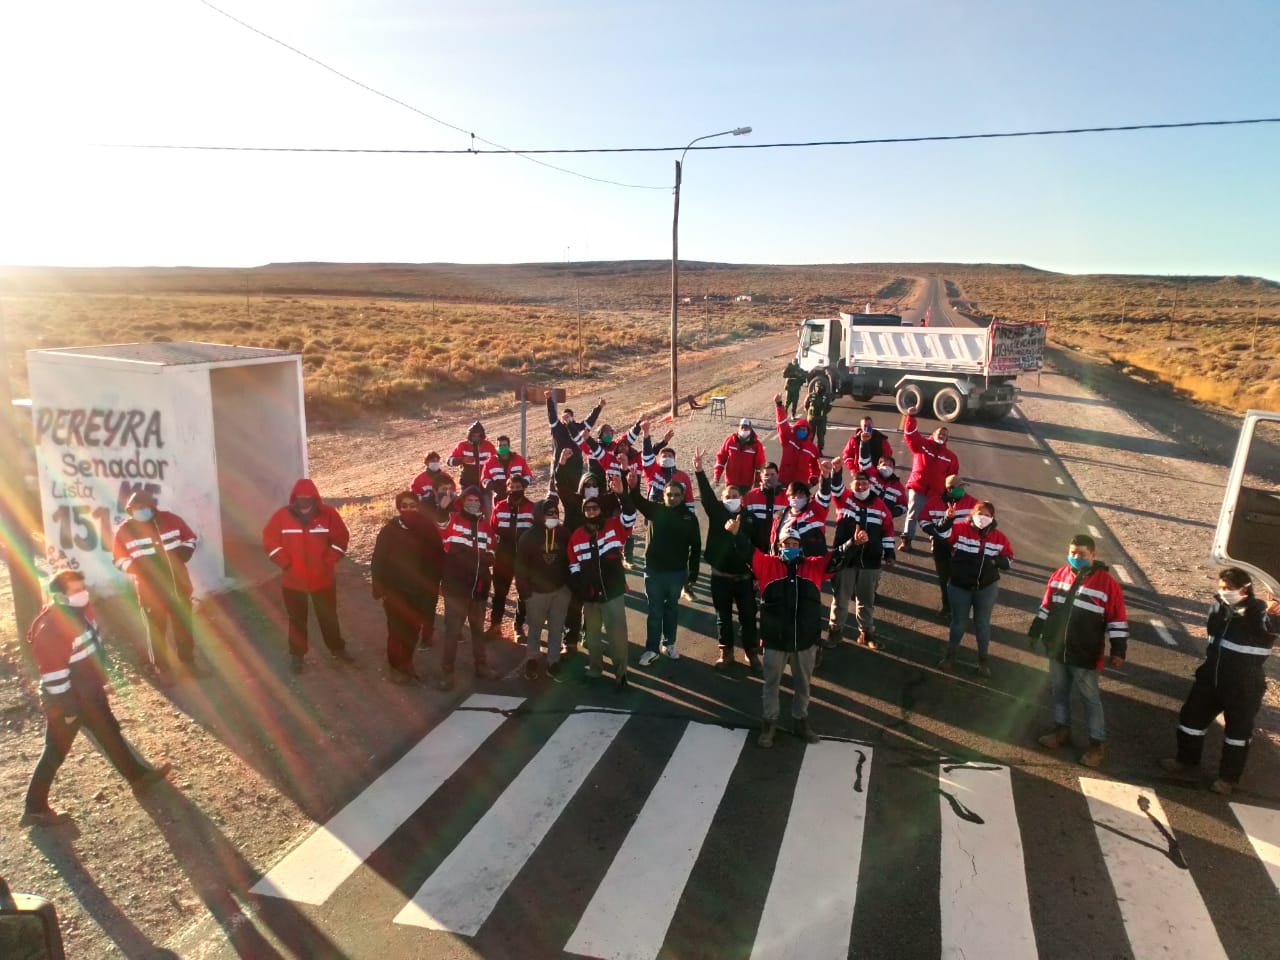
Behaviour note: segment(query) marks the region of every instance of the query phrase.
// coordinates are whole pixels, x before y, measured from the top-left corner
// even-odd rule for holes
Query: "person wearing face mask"
[[[294,483],[288,505],[276,510],[263,529],[263,547],[269,559],[282,569],[281,589],[288,622],[288,645],[292,672],[301,674],[308,649],[308,607],[314,608],[322,638],[333,660],[340,664],[352,664],[354,659],[347,650],[338,622],[336,565],[345,556],[349,543],[349,531],[337,510],[322,501],[315,483],[307,477]]]
[[[568,556],[569,530],[561,523],[559,498],[553,493],[534,506],[533,525],[519,539],[515,561],[515,575],[517,588],[526,605],[527,630],[525,678],[533,680],[538,678],[544,628],[546,635],[546,673],[553,678],[559,675],[563,633],[570,600]]]
[[[785,486],[797,481],[811,486],[819,481],[818,463],[820,459],[818,448],[813,440],[810,425],[806,419],[789,420],[783,407],[781,395],[774,395],[777,433],[782,452],[779,464],[779,479]]]
[[[837,570],[844,556],[844,549],[827,551],[815,556],[805,556],[798,535],[787,534],[774,554],[757,551],[743,529],[742,516],[738,514],[726,522],[725,529],[735,537],[735,547],[749,564],[760,589],[760,634],[763,650],[763,724],[756,743],[762,748],[773,747],[780,711],[779,690],[784,669],[790,664],[793,692],[791,708],[794,734],[809,744],[816,744],[820,739],[807,722],[809,692],[823,620],[822,583]]]
[[[443,481],[456,492],[456,482],[450,474],[443,469],[442,459],[439,453],[433,450],[428,452],[424,458],[425,469],[414,478],[410,485],[410,489],[419,499],[424,504],[434,503],[435,491]]]
[[[604,642],[607,638],[615,674],[615,687],[620,692],[628,687],[628,633],[625,608],[626,580],[622,565],[623,544],[629,527],[635,522],[635,507],[619,478],[610,482],[621,505],[620,516],[606,517],[598,499],[588,496],[581,505],[583,524],[570,535],[568,546],[570,588],[581,604],[585,639],[589,656],[587,678],[603,677]]]
[[[1176,735],[1177,755],[1159,762],[1166,771],[1178,774],[1198,774],[1207,733],[1215,718],[1224,714],[1224,737],[1217,778],[1210,785],[1211,791],[1229,796],[1242,779],[1254,723],[1266,689],[1265,666],[1280,628],[1280,602],[1268,592],[1265,600],[1255,596],[1249,573],[1233,566],[1219,571],[1216,595],[1210,605],[1207,622],[1208,644],[1204,660],[1195,671],[1194,682],[1180,711]]]
[[[749,516],[753,522],[747,525],[748,533],[755,548],[765,553],[773,552],[772,534],[777,516],[788,508],[788,500],[785,487],[779,481],[777,463],[767,462],[759,473],[759,482],[746,493],[743,499],[744,516]]]
[[[51,601],[42,608],[25,636],[40,676],[40,699],[46,722],[44,746],[26,792],[21,826],[52,826],[69,821],[69,816],[49,808],[50,788],[81,727],[90,733],[109,761],[139,794],[163,780],[172,767],[166,762],[155,768],[141,763],[125,741],[109,702],[104,650],[83,574],[72,570],[61,570],[52,577],[48,587]]]
[[[127,520],[116,530],[112,545],[113,562],[132,582],[142,617],[149,665],[155,679],[162,684],[169,683],[170,675],[167,634],[172,625],[173,647],[179,660],[191,674],[197,673],[192,626],[192,585],[187,566],[197,544],[197,536],[178,514],[158,509],[155,496],[143,489],[132,494],[126,504]]]
[[[798,410],[801,393],[805,380],[805,372],[796,359],[792,359],[784,369],[783,373],[786,395],[786,408],[790,416],[795,416]]]
[[[907,512],[907,493],[896,472],[896,461],[890,456],[885,456],[880,459],[874,472],[868,472],[874,494],[882,499],[889,508],[895,518],[902,517]]]
[[[717,484],[723,481],[744,492],[753,486],[755,478],[765,466],[766,458],[763,441],[755,432],[750,419],[742,418],[738,430],[725,438],[715,458],[713,477]]]
[[[669,431],[659,447],[655,447],[646,433],[642,453],[643,475],[646,482],[646,499],[654,504],[663,502],[665,489],[672,483],[679,483],[685,492],[682,501],[692,515],[696,510],[693,498],[694,485],[688,474],[676,467],[676,451],[666,444],[672,435]]]
[[[507,496],[507,483],[513,477],[521,477],[526,486],[532,481],[533,474],[527,461],[524,457],[512,451],[509,437],[501,434],[497,439],[496,454],[487,461],[481,471],[481,485],[489,496],[491,502],[495,503]]]
[[[534,503],[525,496],[526,482],[522,475],[516,474],[507,481],[507,495],[493,506],[490,522],[496,540],[492,590],[492,609],[489,630],[492,639],[500,636],[508,596],[513,579],[517,543],[521,535],[533,526]],[[515,639],[518,643],[526,623],[526,604],[517,589],[517,598],[515,622]]]
[[[377,535],[371,559],[372,596],[382,603],[387,627],[387,660],[391,682],[404,685],[421,682],[413,664],[413,654],[424,625],[426,595],[430,578],[439,578],[437,552],[442,550],[439,534],[431,520],[423,514],[421,504],[411,491],[403,491],[395,496],[396,515],[385,524]],[[435,606],[433,601],[429,614],[434,618]]]
[[[921,519],[921,512],[929,500],[942,494],[947,477],[959,473],[959,457],[948,447],[949,429],[940,425],[930,437],[922,437],[917,430],[917,407],[913,406],[905,414],[903,426],[903,439],[913,456],[912,467],[906,486],[908,493],[906,523],[898,549],[910,553],[914,536]]]
[[[725,530],[725,523],[735,516],[743,516],[742,526],[750,540],[755,520],[743,511],[741,489],[733,485],[726,485],[722,499],[716,497],[714,490],[703,469],[705,453],[701,448],[694,452],[693,464],[703,507],[709,521],[704,555],[710,567],[710,593],[716,616],[719,656],[713,667],[722,671],[734,663],[734,609],[736,605],[741,644],[751,673],[759,673],[757,613],[754,585],[750,567],[735,545],[735,535]]]
[[[885,434],[875,428],[871,417],[864,416],[843,449],[841,456],[845,469],[850,476],[858,472],[873,472],[878,464],[883,463],[887,458],[892,464],[892,447]]]
[[[984,677],[991,677],[988,659],[992,615],[998,595],[1000,573],[1011,569],[1013,550],[1008,538],[997,527],[994,506],[989,500],[975,503],[967,520],[945,515],[935,526],[936,531],[947,536],[951,549],[947,588],[951,612],[949,639],[940,667],[947,672],[953,671],[958,650],[972,609],[978,656],[978,673]]]
[[[1097,676],[1106,663],[1106,643],[1110,642],[1110,665],[1118,669],[1124,663],[1129,633],[1123,591],[1106,564],[1097,559],[1095,541],[1088,534],[1077,534],[1069,541],[1067,563],[1051,574],[1038,614],[1027,634],[1045,647],[1049,663],[1049,676],[1055,728],[1037,739],[1041,746],[1055,751],[1071,744],[1071,693],[1078,689],[1084,702],[1089,745],[1079,762],[1094,769],[1105,760],[1106,725]]]
[[[931,539],[931,552],[941,594],[941,605],[940,616],[945,623],[950,623],[952,614],[951,600],[948,587],[952,557],[952,539],[949,534],[951,524],[968,519],[978,500],[968,493],[960,477],[952,475],[946,478],[940,495],[929,500],[921,512],[921,530]]]
[[[770,538],[770,552],[776,552],[777,546],[788,536],[794,534],[800,540],[804,554],[808,556],[825,555],[827,550],[826,525],[830,511],[831,497],[831,476],[833,472],[831,461],[820,461],[819,468],[821,479],[818,495],[812,496],[809,486],[799,481],[794,481],[787,486],[787,507],[776,516]]]
[[[467,437],[455,446],[447,461],[448,466],[461,467],[460,483],[462,487],[482,487],[481,479],[482,473],[489,460],[497,456],[497,451],[493,443],[486,438],[486,432],[482,423],[477,420],[468,428]]]
[[[829,635],[822,645],[826,649],[835,648],[842,637],[852,601],[858,630],[856,644],[873,650],[879,646],[874,633],[874,612],[876,593],[882,569],[892,567],[895,561],[893,517],[888,506],[873,493],[870,477],[864,472],[854,473],[851,489],[844,489],[840,470],[834,470],[831,480],[837,514],[837,523],[833,543],[838,548],[845,548],[845,560],[833,578],[833,596],[828,619]]]
[[[571,533],[583,525],[582,504],[588,498],[596,499],[605,517],[615,517],[621,514],[621,502],[613,493],[604,488],[600,480],[589,471],[582,472],[575,487],[570,485],[569,480],[572,470],[570,451],[562,451],[554,489],[559,491],[564,523]],[[582,633],[582,603],[577,594],[572,594],[565,622],[564,646],[566,655],[573,655],[578,650]],[[631,527],[627,526],[627,533],[631,536]]]
[[[825,450],[825,440],[828,418],[833,405],[831,397],[827,392],[821,380],[815,380],[811,385],[805,401],[805,414],[812,430],[815,444],[820,454]]]
[[[442,578],[442,592],[444,599],[444,631],[441,654],[441,671],[436,688],[445,692],[453,689],[456,657],[464,622],[469,626],[475,678],[480,679],[496,679],[497,673],[488,665],[484,626],[485,609],[491,587],[495,536],[489,520],[484,516],[482,491],[473,485],[464,489],[440,526],[445,554]]]
[[[701,530],[696,517],[685,503],[686,485],[681,482],[667,482],[662,492],[663,500],[659,504],[642,498],[635,500],[636,509],[646,518],[648,525],[648,542],[645,557],[644,581],[648,604],[646,648],[639,661],[641,666],[649,666],[661,653],[672,659],[680,658],[676,645],[679,600],[682,592],[695,582],[699,571],[702,548]],[[638,494],[640,479],[638,471],[628,477],[633,498]]]

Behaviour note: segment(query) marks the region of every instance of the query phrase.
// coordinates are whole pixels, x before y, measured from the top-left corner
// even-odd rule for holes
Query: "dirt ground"
[[[10,619],[0,627],[0,872],[15,889],[51,896],[59,908],[69,957],[177,957],[165,945],[192,922],[211,914],[244,956],[259,955],[252,925],[244,923],[238,898],[311,823],[325,821],[410,739],[432,727],[453,701],[435,691],[391,686],[386,679],[381,614],[368,594],[367,565],[375,533],[388,515],[392,495],[417,473],[426,449],[451,449],[477,412],[473,407],[442,411],[436,419],[369,423],[309,437],[312,473],[326,498],[343,510],[354,536],[340,586],[340,611],[357,667],[341,668],[313,650],[306,673],[296,678],[285,671],[282,621],[275,584],[205,599],[198,606],[197,642],[211,675],[157,690],[140,675],[136,616],[124,603],[105,604],[102,613],[116,680],[115,708],[128,738],[146,758],[173,762],[172,786],[159,788],[141,804],[99,755],[82,740],[54,784],[54,805],[73,814],[73,826],[28,832],[17,829],[23,791],[40,750],[43,726],[30,666],[24,663]],[[1162,417],[1187,424],[1195,411],[1171,406],[1171,399],[1094,376],[1092,365],[1061,360],[1082,382],[1051,374],[1029,384],[1022,409],[1063,463],[1171,610],[1171,619],[1196,636],[1213,574],[1199,549],[1188,551],[1185,524],[1213,523],[1225,474],[1220,452],[1175,445],[1161,431]],[[728,423],[699,412],[679,419],[675,442],[685,463],[696,446],[715,447],[740,416],[771,418],[770,399],[795,338],[786,334],[683,359],[682,379],[688,390],[728,396]],[[664,362],[616,383],[567,384],[570,403],[580,415],[601,395],[609,400],[603,419],[619,428],[643,413],[662,411],[669,390]],[[1066,431],[1052,419],[1055,396],[1087,394],[1083,381],[1117,398],[1119,408],[1099,406],[1100,428],[1134,438],[1126,462],[1111,464],[1091,456],[1087,437]],[[1104,508],[1132,498],[1134,470],[1171,479],[1160,501],[1170,520],[1133,529],[1131,516]],[[498,397],[481,414],[490,436],[509,432],[518,447],[519,415]],[[547,426],[540,406],[528,410],[531,462],[546,476]],[[499,667],[513,668],[522,656],[514,645],[502,645]],[[1263,722],[1273,736],[1280,728],[1273,711]],[[1229,420],[1223,419],[1206,434],[1230,433]],[[5,582],[0,607],[10,611]]]

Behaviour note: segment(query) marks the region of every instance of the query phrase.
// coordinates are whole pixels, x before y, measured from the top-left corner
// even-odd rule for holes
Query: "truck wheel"
[[[1014,405],[1012,402],[1002,402],[984,406],[978,411],[984,418],[992,420],[998,420],[1010,414]]]
[[[820,383],[827,396],[834,398],[832,391],[832,384],[830,376],[825,372],[819,371],[810,375],[807,382],[807,389],[812,387],[814,383]]]
[[[859,402],[866,403],[872,401],[874,395],[870,394],[861,394],[853,398]]]
[[[966,398],[955,387],[945,386],[938,390],[933,399],[933,409],[936,419],[946,423],[951,423],[960,419],[965,412],[967,405]]]
[[[916,384],[906,383],[899,388],[895,396],[895,403],[900,413],[904,414],[913,407],[919,408],[923,406],[923,397],[921,389]]]

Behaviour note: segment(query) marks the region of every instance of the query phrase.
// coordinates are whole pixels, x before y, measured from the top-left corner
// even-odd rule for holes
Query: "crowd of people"
[[[812,387],[800,411],[800,388],[789,366],[786,397],[774,396],[778,459],[768,459],[764,439],[745,418],[714,452],[694,448],[687,473],[679,467],[671,429],[654,438],[650,421],[637,420],[620,433],[602,419],[603,399],[581,421],[545,394],[553,469],[546,494],[532,495],[533,471],[504,434],[491,441],[477,420],[447,456],[428,451],[422,471],[394,497],[395,512],[376,536],[370,565],[373,597],[383,606],[389,674],[395,684],[420,684],[414,651],[438,647],[437,689],[453,690],[459,647],[467,640],[476,678],[495,679],[489,645],[499,641],[511,606],[513,640],[525,646],[524,677],[559,677],[564,659],[586,646],[588,678],[604,678],[606,654],[616,688],[629,686],[630,644],[625,607],[628,572],[643,571],[648,614],[638,667],[680,657],[679,610],[706,567],[719,647],[715,670],[736,670],[738,646],[749,671],[762,679],[761,747],[772,747],[778,728],[781,678],[790,669],[792,733],[809,743],[819,740],[808,720],[809,684],[823,654],[846,639],[870,651],[879,648],[874,615],[883,572],[916,548],[917,531],[927,537],[940,595],[939,614],[949,631],[938,667],[950,673],[970,623],[976,636],[978,673],[990,677],[989,646],[1001,575],[1014,563],[1014,546],[999,526],[995,504],[968,494],[946,426],[921,434],[914,407],[905,414],[901,431],[911,469],[903,485],[890,439],[865,416],[836,458],[823,455],[831,397]],[[47,803],[50,785],[81,726],[92,732],[120,773],[140,791],[163,779],[169,765],[146,766],[127,749],[106,698],[101,641],[83,575],[64,569],[49,581],[49,600],[27,635],[37,662],[46,721],[45,747],[29,787],[23,821],[30,825],[61,821]],[[1083,701],[1088,741],[1080,761],[1091,768],[1104,763],[1107,734],[1097,675],[1107,661],[1119,666],[1127,654],[1128,626],[1123,591],[1087,534],[1075,534],[1068,544],[1066,562],[1050,576],[1029,634],[1047,656],[1054,725],[1038,742],[1052,751],[1070,745],[1073,690]],[[1173,773],[1197,770],[1207,730],[1217,714],[1226,713],[1226,741],[1214,790],[1228,794],[1243,772],[1280,602],[1256,597],[1247,573],[1224,569],[1208,618],[1209,652],[1179,717],[1176,755],[1162,762]],[[154,495],[140,490],[130,498],[113,543],[113,560],[134,584],[149,667],[158,683],[169,683],[175,668],[200,676],[192,632],[192,584],[186,568],[199,539],[181,516],[159,508]],[[338,617],[337,569],[349,548],[349,532],[338,510],[324,502],[313,480],[301,478],[263,527],[263,550],[279,569],[290,670],[301,674],[309,651],[308,617],[314,609],[322,640],[335,664],[352,664]],[[635,560],[640,518],[646,542],[642,563]],[[705,540],[696,513],[699,504],[708,519]]]

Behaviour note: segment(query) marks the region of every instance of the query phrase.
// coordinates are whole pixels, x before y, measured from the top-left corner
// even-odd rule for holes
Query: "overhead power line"
[[[198,0],[205,6],[242,27],[284,48],[342,79],[364,90],[429,120],[470,137],[473,143],[479,141],[495,149],[484,151],[464,150],[454,151],[461,153],[475,152],[510,153],[554,170],[584,179],[609,185],[638,189],[670,189],[665,185],[644,185],[627,183],[596,177],[541,161],[529,155],[530,151],[518,151],[478,136],[464,128],[435,116],[409,103],[375,88],[335,68],[300,49],[244,21],[206,0]],[[208,147],[168,147],[174,149],[231,149]],[[160,145],[121,145],[143,148],[161,148]],[[315,151],[318,152],[375,152],[371,151],[334,151]],[[270,152],[303,152],[282,149]],[[382,152],[410,152],[406,151],[377,151]]]
[[[1038,130],[847,139],[838,139],[761,143],[725,143],[685,146],[546,148],[513,148],[497,146],[493,149],[475,148],[373,148],[134,143],[96,143],[91,146],[122,149],[178,150],[256,152],[443,155],[493,155],[510,154],[520,156],[545,155],[651,153],[709,150],[749,150],[854,146],[1076,135],[1082,134],[1251,125],[1280,123],[1278,117],[1223,120],[1206,120],[1164,123],[1147,123]],[[671,189],[669,185],[654,189]],[[555,168],[570,173],[576,172]]]

